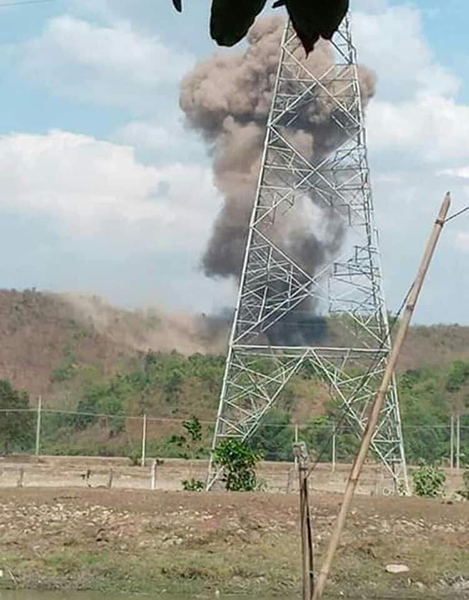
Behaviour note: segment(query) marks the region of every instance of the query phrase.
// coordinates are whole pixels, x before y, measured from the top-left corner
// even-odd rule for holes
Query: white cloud
[[[459,231],[456,235],[455,240],[455,244],[457,248],[465,252],[469,252],[469,232],[465,231]]]
[[[456,175],[456,171],[466,167],[469,162],[469,146],[466,142],[469,136],[469,106],[458,102],[456,98],[460,83],[457,77],[438,62],[433,55],[423,29],[423,11],[415,7],[405,5],[391,6],[384,0],[369,0],[368,7],[354,15],[354,30],[360,59],[378,73],[377,96],[367,109],[367,125],[370,150],[379,167],[384,171],[397,170],[400,176],[424,169],[430,174]]]
[[[87,136],[58,131],[53,131],[45,135],[14,134],[0,137],[0,178],[3,182],[0,209],[28,214],[43,214],[52,218],[63,237],[101,244],[170,252],[185,252],[199,254],[209,233],[211,217],[216,211],[218,201],[209,170],[196,165],[169,164],[161,167],[145,166],[138,162],[131,147],[100,141]]]
[[[457,100],[460,84],[458,77],[440,63],[433,53],[423,26],[423,9],[407,5],[391,5],[390,0],[358,0],[357,11],[354,15],[354,32],[360,61],[375,70],[378,76],[377,94],[367,109],[367,128],[377,222],[380,232],[384,276],[390,309],[397,307],[414,276],[433,221],[446,191],[452,191],[452,214],[469,203],[469,189],[465,178],[469,173],[469,106]],[[469,288],[469,277],[464,269],[459,269],[460,276],[455,280],[451,266],[466,259],[465,254],[469,249],[469,235],[463,230],[463,223],[454,221],[444,232],[416,316],[418,321],[447,320],[467,322],[467,295]],[[451,311],[441,314],[442,305],[451,305]]]
[[[469,106],[457,102],[456,97],[460,82],[454,75],[435,60],[423,30],[422,11],[417,8],[405,5],[391,6],[383,0],[370,0],[367,10],[356,12],[354,18],[354,30],[360,59],[378,73],[377,97],[371,102],[367,112],[367,122],[370,150],[384,171],[396,170],[409,173],[416,170],[430,169],[433,174],[446,170],[464,167],[469,161],[469,147],[466,142],[469,135]]]
[[[405,5],[392,6],[381,3],[370,12],[356,12],[353,19],[354,35],[358,49],[360,61],[374,69],[378,74],[378,95],[388,100],[401,101],[412,98],[417,94],[432,94],[452,95],[459,89],[459,81],[453,74],[435,61],[423,31],[421,10]]]
[[[468,166],[460,168],[455,169],[451,169],[453,168],[441,170],[439,174],[451,177],[454,177],[462,179],[469,179],[469,168]]]
[[[200,164],[201,146],[192,141],[173,114],[177,104],[177,81],[191,66],[192,58],[178,49],[190,45],[199,53],[213,50],[206,31],[206,14],[192,1],[181,18],[169,7],[166,12],[154,9],[159,0],[67,0],[69,15],[47,21],[41,35],[22,44],[14,51],[23,74],[57,93],[89,103],[129,108],[132,113],[128,123],[107,134],[110,142],[57,131],[42,136],[12,135],[0,139],[0,174],[4,191],[0,203],[6,210],[50,216],[63,237],[72,237],[78,248],[101,244],[124,248],[123,261],[137,247],[162,257],[162,273],[169,272],[174,279],[174,298],[183,297],[188,273],[196,264],[219,205],[209,170]],[[378,77],[378,95],[368,108],[368,133],[377,218],[381,233],[385,281],[389,283],[390,308],[398,305],[412,278],[443,193],[453,190],[454,212],[468,203],[469,147],[469,106],[456,99],[460,80],[435,57],[423,26],[423,9],[385,0],[355,0],[354,33],[361,62],[376,70]],[[467,320],[467,293],[469,277],[462,268],[456,283],[448,265],[468,259],[469,237],[462,221],[445,230],[433,270],[435,284],[430,280],[421,303],[423,319],[438,319],[443,305],[460,302],[449,318]],[[218,285],[207,282],[194,270],[190,285],[195,301],[197,285],[211,287],[210,299],[217,297]]]
[[[206,155],[206,149],[196,133],[191,132],[184,128],[181,119],[168,117],[165,121],[164,126],[157,122],[140,120],[131,121],[119,128],[111,135],[111,139],[116,142],[130,145],[135,148],[137,155],[143,160],[156,164],[173,160],[184,162],[200,161]]]
[[[165,45],[157,35],[145,35],[135,30],[129,22],[120,22],[102,26],[68,15],[49,20],[40,36],[23,43],[16,50],[20,71],[26,76],[48,86],[52,91],[84,101],[110,105],[148,108],[154,104],[162,86],[176,83],[192,64],[194,60],[186,53],[174,50]]]
[[[177,143],[176,139],[169,127],[164,127],[156,123],[140,121],[131,121],[117,130],[114,136],[116,139],[134,146],[140,146],[157,151],[165,151],[169,147],[173,147]]]
[[[372,101],[367,114],[370,145],[371,150],[382,153],[394,153],[404,165],[410,158],[413,165],[419,163],[441,168],[451,165],[459,166],[469,162],[469,106],[457,103],[452,97],[435,96],[422,96],[400,103],[380,100]]]

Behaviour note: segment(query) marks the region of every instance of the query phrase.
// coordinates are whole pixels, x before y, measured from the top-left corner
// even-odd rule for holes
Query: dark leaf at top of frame
[[[211,13],[210,28],[211,37],[221,46],[233,46],[244,38],[250,28],[258,15],[264,9],[267,0],[213,0]]]
[[[273,7],[286,6],[288,12],[294,28],[304,47],[307,53],[311,52],[320,37],[330,40],[339,27],[347,12],[349,7],[349,0],[278,0]]]
[[[285,6],[296,32],[300,39],[307,53],[311,52],[319,38],[330,39],[339,27],[349,8],[349,0],[278,0],[273,4],[274,8]],[[211,13],[210,28],[211,37],[221,46],[233,46],[244,38],[256,18],[266,5],[267,0],[213,0]],[[180,12],[182,11],[182,0],[173,0],[174,7]]]

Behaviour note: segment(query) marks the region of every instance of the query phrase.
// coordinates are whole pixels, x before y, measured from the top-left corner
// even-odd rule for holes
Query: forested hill
[[[198,353],[215,355],[223,354],[227,329],[226,321],[216,322],[215,335],[209,327],[201,328],[195,318],[156,311],[130,311],[111,306],[97,297],[66,296],[35,291],[0,290],[0,377],[8,380],[16,387],[27,390],[32,394],[55,395],[65,382],[74,389],[74,379],[109,379],[114,373],[132,370],[147,350],[169,353],[174,350],[186,357]],[[399,363],[399,371],[446,365],[456,360],[469,361],[469,327],[456,325],[412,326]]]
[[[70,420],[46,416],[43,426],[50,442],[49,451],[127,453],[140,434],[138,419],[124,422],[119,415],[147,415],[165,419],[154,432],[160,454],[168,453],[167,440],[176,440],[183,419],[193,415],[205,421],[214,421],[224,366],[223,348],[227,330],[226,319],[208,319],[150,311],[132,312],[110,306],[98,298],[84,298],[44,293],[33,290],[20,292],[3,290],[0,294],[0,379],[9,381],[14,388],[28,392],[33,407],[41,394],[46,408],[66,411],[77,416]],[[412,328],[399,365],[399,382],[404,425],[410,427],[440,427],[442,434],[424,444],[426,451],[442,452],[447,445],[447,423],[452,407],[466,405],[469,397],[469,328],[455,325],[436,325]],[[334,407],[329,403],[327,387],[313,374],[304,372],[289,383],[277,411],[269,417],[282,427],[294,423],[328,422],[334,418]],[[93,414],[115,415],[114,422],[92,418]],[[274,440],[273,447],[281,447],[280,440]],[[285,445],[289,453],[290,443],[287,435]],[[415,455],[422,454],[422,448],[416,448]]]
[[[98,297],[90,297],[45,293],[34,290],[0,290],[0,329],[2,337],[0,348],[0,376],[9,378],[13,383],[22,387],[29,387],[36,392],[47,391],[53,371],[63,365],[65,359],[75,352],[78,364],[100,364],[104,373],[112,372],[119,366],[119,362],[136,356],[139,351],[150,349],[165,352],[176,350],[186,356],[197,352],[222,353],[227,329],[226,320],[211,320],[217,327],[215,344],[208,337],[212,332],[199,327],[196,319],[182,315],[168,314],[158,310],[130,311],[110,305]],[[456,360],[469,360],[469,327],[456,325],[412,326],[400,363],[400,370],[419,368],[425,365],[439,365]],[[197,336],[201,330],[204,338],[198,340]]]

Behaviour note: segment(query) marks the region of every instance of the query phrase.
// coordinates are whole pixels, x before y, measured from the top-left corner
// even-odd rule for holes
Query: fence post
[[[336,466],[336,429],[335,425],[333,425],[332,438],[332,472],[335,472]]]
[[[292,486],[292,481],[293,473],[297,470],[298,466],[298,461],[296,453],[294,451],[293,456],[293,463],[288,472],[287,480],[286,493],[290,493]],[[298,424],[295,424],[294,429],[294,441],[295,445],[298,444],[299,436],[299,428]]]
[[[40,448],[41,421],[42,413],[42,396],[39,396],[38,398],[37,415],[36,432],[35,455],[37,459],[39,458]]]
[[[460,428],[460,414],[458,414],[456,418],[456,468],[459,472],[460,468],[460,459],[461,449]]]
[[[17,487],[19,488],[23,488],[24,484],[24,468],[20,468],[19,475],[17,482]]]
[[[156,477],[157,463],[157,459],[153,459],[151,467],[151,490],[155,490],[156,484]]]
[[[454,436],[454,414],[451,414],[450,421],[450,467],[452,471],[454,468],[454,441],[455,443]]]
[[[141,467],[145,466],[146,454],[146,447],[147,425],[147,415],[145,414],[143,415],[142,434],[142,444],[141,463]]]
[[[297,424],[295,424],[295,445],[299,443],[299,425]],[[294,469],[295,471],[298,470],[299,460],[298,462],[298,457],[296,452],[294,452]]]

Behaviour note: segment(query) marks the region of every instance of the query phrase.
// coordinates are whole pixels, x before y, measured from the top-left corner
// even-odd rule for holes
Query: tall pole
[[[347,516],[359,478],[365,460],[377,425],[384,400],[389,386],[392,380],[393,372],[409,327],[414,310],[432,259],[438,241],[447,216],[451,201],[449,192],[445,197],[436,220],[414,283],[408,297],[403,317],[384,373],[382,382],[378,390],[363,436],[360,448],[353,465],[347,484],[342,505],[335,523],[329,544],[322,567],[320,571],[313,599],[318,600],[322,598],[332,564],[345,524]]]
[[[36,432],[35,454],[37,459],[39,457],[40,449],[40,440],[41,428],[42,406],[42,396],[39,396],[38,399],[37,413]]]
[[[145,466],[146,454],[146,448],[147,426],[147,415],[145,414],[143,415],[142,434],[142,442],[141,463],[141,467]]]
[[[459,472],[460,468],[461,443],[460,434],[460,415],[459,412],[456,418],[456,468]]]
[[[454,436],[454,413],[451,414],[450,425],[451,429],[450,434],[450,467],[452,471],[454,468],[454,447],[455,443]]]

